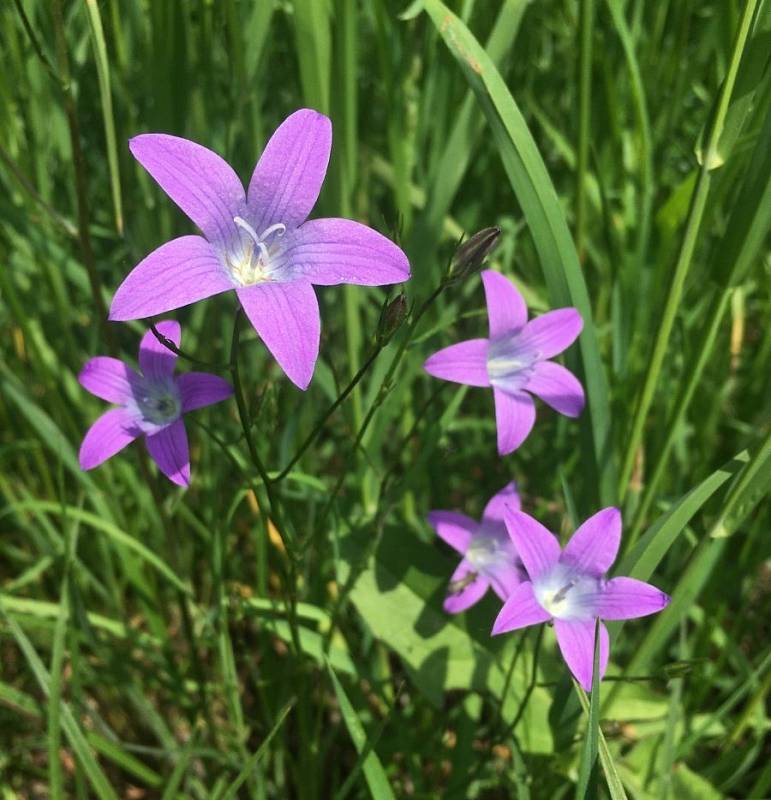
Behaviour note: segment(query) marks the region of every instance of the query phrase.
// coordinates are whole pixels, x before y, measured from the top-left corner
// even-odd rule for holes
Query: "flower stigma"
[[[490,382],[493,386],[511,391],[518,391],[525,387],[532,376],[534,363],[540,358],[537,352],[522,350],[517,345],[516,336],[497,340],[491,341],[488,350],[486,366]]]
[[[251,241],[243,243],[239,254],[229,253],[226,260],[233,278],[240,286],[248,286],[273,280],[273,274],[280,263],[276,263],[280,254],[280,249],[277,242],[286,232],[286,225],[282,223],[276,223],[268,227],[260,235],[246,220],[239,216],[234,216],[233,221],[238,227],[245,231]],[[272,236],[273,240],[269,242]]]
[[[179,418],[181,413],[181,402],[178,391],[171,385],[164,383],[148,383],[141,394],[136,398],[136,402],[143,419],[153,425],[164,426],[169,424]]]
[[[554,569],[534,582],[534,591],[537,601],[552,617],[563,620],[580,619],[591,619],[595,614],[595,607],[599,584],[599,579],[589,575],[578,574],[566,568],[564,564],[558,564]]]

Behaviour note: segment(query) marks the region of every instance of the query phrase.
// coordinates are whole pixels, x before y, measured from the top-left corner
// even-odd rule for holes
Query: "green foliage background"
[[[427,0],[409,6],[389,0],[5,0],[0,7],[0,783],[3,797],[522,797],[609,796],[691,798],[771,796],[769,593],[770,416],[771,14],[768,1],[618,0]],[[498,459],[490,394],[432,381],[420,365],[437,348],[486,331],[481,283],[476,275],[444,288],[418,321],[413,313],[287,477],[267,493],[248,457],[234,402],[192,416],[193,485],[183,493],[159,476],[136,445],[90,474],[77,467],[77,447],[103,405],[80,388],[75,377],[87,357],[112,352],[133,360],[144,323],[107,325],[104,312],[118,283],[147,252],[192,227],[130,156],[125,141],[138,132],[161,131],[189,137],[221,153],[246,180],[267,138],[288,112],[311,105],[334,120],[333,157],[316,215],[351,216],[401,240],[414,274],[405,288],[413,310],[435,291],[460,236],[494,224],[504,231],[490,264],[514,279],[535,311],[576,304],[588,323],[567,361],[587,385],[589,405],[579,422],[559,417],[540,404],[534,433],[515,455]],[[563,535],[604,504],[622,506],[626,533],[618,571],[656,582],[674,601],[659,617],[614,626],[610,677],[592,709],[572,685],[549,630],[489,638],[498,603],[490,597],[466,615],[448,619],[440,607],[454,560],[424,521],[432,507],[479,514],[488,498],[512,478],[519,482],[524,509]],[[384,289],[321,288],[322,347],[314,381],[305,395],[289,384],[251,331],[243,335],[240,364],[254,441],[271,475],[288,463],[319,417],[373,353]],[[184,351],[220,364],[228,360],[236,297],[220,296],[180,311]]]

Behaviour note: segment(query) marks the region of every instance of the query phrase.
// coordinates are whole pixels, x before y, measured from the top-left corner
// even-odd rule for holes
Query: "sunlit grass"
[[[769,545],[771,306],[771,72],[768,67],[769,3],[460,1],[413,3],[342,0],[155,2],[13,0],[0,6],[0,523],[0,789],[10,797],[403,797],[564,797],[599,781],[601,794],[645,798],[768,797],[771,793],[767,743],[769,675]],[[189,137],[222,154],[245,181],[269,134],[289,113],[306,105],[332,116],[335,143],[328,179],[313,216],[349,216],[399,240],[411,259],[413,278],[405,287],[410,315],[386,347],[377,335],[386,289],[321,288],[321,359],[307,394],[295,389],[246,326],[239,344],[240,375],[253,443],[270,479],[291,468],[268,492],[249,457],[235,402],[196,413],[189,425],[195,477],[188,492],[175,489],[134,446],[91,473],[77,467],[79,441],[103,407],[75,379],[88,357],[110,353],[133,360],[144,323],[106,324],[106,310],[118,285],[144,254],[193,228],[129,155],[128,137],[151,130]],[[454,561],[424,520],[429,509],[454,508],[477,518],[487,498],[515,478],[527,512],[563,534],[604,505],[621,504],[625,527],[617,573],[655,582],[674,598],[661,616],[611,626],[612,664],[590,713],[559,658],[552,632],[488,636],[500,604],[490,596],[465,615],[447,617],[441,604]],[[498,458],[490,394],[439,383],[421,371],[427,355],[460,339],[487,335],[481,280],[442,281],[459,237],[496,224],[503,233],[488,265],[514,279],[534,312],[572,304],[584,314],[586,330],[566,361],[587,387],[588,408],[577,422],[539,407],[535,432],[513,456]],[[230,292],[172,314],[184,324],[184,351],[228,369],[236,301]],[[318,438],[293,458],[331,406]]]

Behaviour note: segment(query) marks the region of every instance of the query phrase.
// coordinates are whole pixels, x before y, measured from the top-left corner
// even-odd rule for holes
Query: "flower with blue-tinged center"
[[[355,284],[373,286],[401,283],[409,278],[409,262],[400,248],[376,231],[358,222],[335,218],[306,220],[318,197],[329,161],[332,134],[330,119],[314,110],[302,109],[289,116],[273,134],[253,172],[247,192],[233,169],[216,153],[187,139],[163,134],[145,134],[134,137],[129,144],[132,154],[204,234],[178,237],[157,248],[134,268],[117,290],[110,309],[110,320],[129,320],[154,316],[229,290],[235,290],[249,320],[289,378],[302,389],[308,388],[318,355],[320,335],[319,308],[313,285]]]
[[[533,518],[512,506],[504,512],[504,521],[513,544],[526,570],[528,579],[518,585],[505,602],[493,626],[494,635],[553,620],[559,648],[572,674],[587,691],[591,690],[593,670],[595,624],[597,619],[619,620],[636,618],[659,612],[669,604],[670,597],[652,585],[629,577],[606,578],[606,574],[616,559],[621,537],[621,515],[618,509],[611,507],[602,510],[584,522],[575,532],[562,551],[555,536]],[[609,656],[609,638],[606,626],[600,622],[600,678],[604,676]]]
[[[486,297],[489,325],[489,338],[467,340],[445,348],[432,355],[425,363],[424,368],[431,376],[476,387],[492,387],[495,407],[498,452],[502,455],[515,451],[531,432],[535,419],[534,393],[559,413],[576,418],[583,409],[585,400],[582,386],[570,371],[549,359],[562,352],[574,342],[583,327],[582,317],[575,308],[564,308],[551,311],[529,321],[525,301],[511,281],[496,271],[486,270],[481,273]]]
[[[175,377],[176,355],[159,341],[150,329],[141,340],[139,351],[140,373],[116,358],[101,356],[90,359],[77,377],[82,386],[95,396],[119,406],[101,415],[87,432],[79,451],[79,462],[82,469],[88,470],[98,466],[140,436],[144,436],[149,453],[160,469],[173,483],[188,487],[190,480],[190,470],[188,440],[182,417],[187,412],[222,401],[234,394],[231,386],[219,376],[201,372],[189,372]],[[160,334],[179,348],[182,331],[177,321],[162,321],[155,326]]]
[[[481,522],[477,522],[463,514],[449,511],[431,511],[427,516],[429,522],[443,540],[461,554],[462,559],[451,578],[443,608],[449,613],[460,613],[479,601],[491,586],[501,600],[506,600],[513,589],[523,580],[528,579],[508,534],[503,520],[504,506],[520,508],[520,500],[515,482],[511,482],[489,500],[483,512]]]

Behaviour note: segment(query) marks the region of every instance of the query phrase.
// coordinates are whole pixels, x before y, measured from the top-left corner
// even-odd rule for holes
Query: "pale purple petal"
[[[176,484],[185,487],[190,485],[190,470],[188,440],[185,428],[181,418],[156,433],[146,437],[147,447],[150,455],[159,467],[160,471]]]
[[[510,280],[501,274],[492,270],[485,270],[481,274],[484,287],[488,314],[490,339],[494,339],[507,334],[513,334],[520,330],[527,322],[527,306],[521,294]]]
[[[472,536],[478,527],[478,523],[463,514],[447,511],[430,511],[427,516],[428,521],[443,540],[461,554],[465,554]]]
[[[489,585],[488,581],[476,572],[473,566],[463,559],[451,577],[447,596],[443,605],[445,611],[452,614],[460,613],[479,601],[488,589]]]
[[[401,283],[410,277],[409,263],[405,254],[399,247],[380,233],[360,223],[345,219],[330,218],[310,220],[288,236],[287,246],[282,255],[287,263],[286,269],[291,276],[307,280],[316,285],[333,285],[345,283],[373,286]]]
[[[491,586],[497,595],[502,601],[506,601],[512,593],[526,578],[524,571],[518,558],[515,562],[496,565],[493,569],[489,571],[487,576]]]
[[[108,411],[101,415],[88,430],[81,445],[79,453],[79,465],[84,470],[89,470],[99,465],[124,448],[142,433],[135,423],[131,414],[125,408],[116,408]]]
[[[226,246],[236,239],[239,233],[232,219],[243,212],[245,197],[242,183],[229,164],[214,152],[190,140],[164,134],[143,134],[129,140],[129,148],[134,156],[172,199],[200,229],[210,241]]]
[[[523,564],[532,582],[551,569],[558,562],[560,555],[560,546],[557,538],[534,518],[520,511],[508,511],[504,518],[509,535]]]
[[[615,560],[620,544],[622,525],[621,514],[618,508],[608,507],[598,512],[584,522],[575,532],[565,547],[561,560],[569,565],[578,573],[600,576],[606,573]]]
[[[668,595],[648,583],[627,577],[619,577],[608,581],[600,596],[597,614],[603,619],[614,620],[631,619],[659,612],[669,604],[671,599]]]
[[[532,429],[535,419],[535,407],[532,398],[527,393],[510,394],[494,386],[493,392],[494,396],[497,433],[498,452],[501,456],[513,452],[523,443]]]
[[[564,367],[552,361],[540,361],[535,364],[533,374],[524,388],[539,397],[558,412],[571,417],[578,417],[585,406],[585,398],[582,385],[572,373]]]
[[[563,308],[548,312],[528,322],[522,331],[520,338],[521,347],[537,352],[542,360],[550,358],[562,352],[574,342],[583,327],[583,321],[578,311],[574,308]]]
[[[461,342],[442,349],[435,353],[426,360],[423,368],[434,377],[471,386],[486,387],[490,385],[486,362],[488,343],[488,339],[474,339]]]
[[[323,182],[330,156],[332,136],[331,122],[326,116],[311,109],[300,109],[288,117],[273,134],[254,169],[248,188],[248,204],[250,216],[256,230],[261,231],[274,224],[284,224],[290,230],[303,222],[315,204]]]
[[[181,410],[184,414],[189,411],[217,403],[228,398],[233,395],[233,389],[227,381],[220,377],[209,373],[197,372],[190,372],[180,375],[177,379],[177,385],[180,391],[181,405]]]
[[[570,621],[555,619],[554,624],[559,648],[572,674],[586,691],[591,691],[592,683],[594,656],[594,642],[595,620],[583,621]],[[600,622],[600,680],[604,676],[609,658],[609,639],[606,627]]]
[[[178,356],[171,350],[159,341],[151,329],[144,334],[139,347],[139,366],[146,378],[152,381],[168,378],[173,374]],[[165,320],[157,323],[155,327],[162,336],[169,340],[179,349],[181,342],[181,326],[176,320]]]
[[[497,635],[502,633],[545,622],[551,618],[549,613],[542,608],[535,598],[532,583],[526,581],[519,584],[513,591],[506,600],[494,623],[492,630],[492,635]]]
[[[212,246],[200,236],[185,236],[169,241],[152,252],[133,269],[118,288],[113,298],[109,318],[118,321],[139,319],[167,312],[233,288],[234,284],[226,272]]]
[[[521,502],[515,481],[511,481],[491,498],[486,505],[482,515],[482,521],[504,523],[504,513],[507,508],[517,512],[521,507]]]
[[[104,356],[91,358],[84,366],[78,376],[79,383],[88,391],[95,396],[112,403],[123,404],[133,396],[132,386],[136,385],[141,379],[137,372],[125,363],[115,358]]]
[[[320,319],[318,302],[311,284],[303,280],[287,283],[263,283],[238,290],[238,296],[250,321],[265,344],[290,379],[300,388],[305,390],[310,382],[318,355],[320,338]]]

